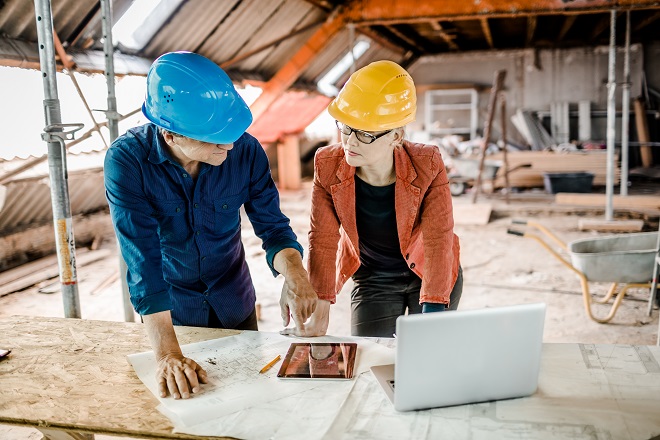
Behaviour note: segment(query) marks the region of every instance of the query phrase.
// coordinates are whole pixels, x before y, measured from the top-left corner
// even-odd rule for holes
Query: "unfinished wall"
[[[494,72],[500,69],[506,69],[505,91],[509,116],[518,109],[527,109],[550,112],[551,102],[566,101],[573,103],[570,110],[577,110],[577,101],[590,100],[594,111],[592,122],[592,139],[605,139],[608,66],[608,47],[554,50],[521,50],[440,55],[420,59],[410,70],[418,89],[418,110],[417,121],[408,128],[412,130],[423,130],[424,116],[425,92],[438,84],[473,84],[484,88],[479,94],[479,133],[483,132],[490,87],[493,81]],[[631,98],[641,95],[642,74],[644,62],[644,52],[639,44],[631,47]],[[647,75],[660,80],[660,56],[660,43],[646,49],[656,55],[651,65],[647,66]],[[623,82],[623,49],[618,49],[617,54],[617,83]],[[523,142],[517,131],[509,121],[507,128],[509,134],[515,141]],[[617,107],[620,111],[621,90],[620,84],[617,88]],[[494,126],[494,137],[499,137],[500,130],[498,121]],[[620,121],[617,117],[617,137],[621,136]]]

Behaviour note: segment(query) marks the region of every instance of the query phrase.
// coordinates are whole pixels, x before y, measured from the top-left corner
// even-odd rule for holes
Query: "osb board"
[[[156,408],[159,402],[139,379],[125,357],[129,354],[150,350],[143,324],[55,318],[13,316],[0,318],[0,347],[13,350],[8,359],[0,361],[0,423],[50,427],[67,430],[136,437],[192,439],[201,437],[172,433],[172,424]],[[180,344],[184,344],[237,334],[233,331],[188,327],[175,327]]]

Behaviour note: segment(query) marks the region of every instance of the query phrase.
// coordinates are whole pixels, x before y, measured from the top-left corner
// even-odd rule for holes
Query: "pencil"
[[[262,374],[266,372],[267,371],[278,362],[281,358],[280,354],[279,356],[278,354],[277,357],[270,362],[261,369],[259,373]]]

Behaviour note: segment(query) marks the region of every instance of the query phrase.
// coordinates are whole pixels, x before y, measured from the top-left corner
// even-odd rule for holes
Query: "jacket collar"
[[[395,149],[394,154],[395,171],[397,178],[395,191],[405,196],[395,198],[395,207],[398,232],[401,249],[406,249],[410,241],[413,225],[421,203],[421,192],[420,188],[412,184],[417,175],[407,150],[411,144],[405,140],[402,146]],[[342,157],[336,173],[339,182],[331,186],[331,193],[339,219],[356,252],[359,253],[359,240],[357,230],[355,206],[355,168],[347,164],[346,159]]]

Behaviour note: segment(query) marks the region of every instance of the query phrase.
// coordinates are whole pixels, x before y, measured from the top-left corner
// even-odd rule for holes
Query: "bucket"
[[[544,175],[544,183],[545,191],[549,193],[554,194],[561,192],[576,193],[591,193],[594,176],[594,174],[587,172],[561,173],[550,173],[546,172]]]

